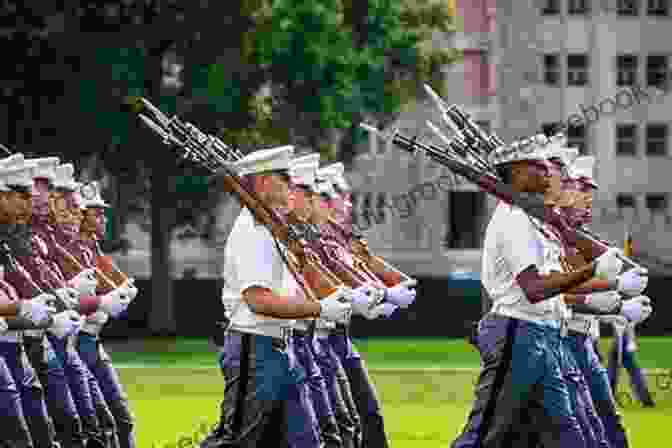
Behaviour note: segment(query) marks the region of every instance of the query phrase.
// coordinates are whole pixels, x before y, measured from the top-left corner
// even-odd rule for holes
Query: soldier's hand
[[[77,290],[80,294],[85,295],[94,295],[97,284],[97,280],[94,269],[84,269],[78,274],[70,280],[68,281],[68,285]]]
[[[627,295],[633,297],[640,295],[646,288],[648,284],[648,270],[641,268],[633,268],[622,274],[618,279],[618,290]]]
[[[19,316],[29,321],[38,327],[47,324],[56,311],[53,305],[54,297],[46,294],[42,294],[30,300],[21,300],[19,306]]]
[[[402,285],[398,285],[387,289],[387,301],[392,303],[402,308],[406,308],[415,301],[416,295],[416,289],[410,289]]]
[[[381,317],[390,317],[399,307],[393,303],[387,302],[378,305],[367,311],[363,316],[367,319],[372,320]]]
[[[77,333],[81,328],[83,324],[83,319],[75,310],[66,310],[53,316],[53,325],[46,331],[48,331],[55,336],[60,339],[64,338]]]
[[[587,305],[601,312],[607,313],[612,312],[617,313],[618,306],[621,302],[620,294],[616,291],[607,291],[603,292],[598,292],[590,294],[586,297],[586,305]]]
[[[61,288],[54,291],[54,294],[58,296],[58,299],[69,309],[77,309],[79,305],[80,292],[73,288]]]
[[[120,288],[118,288],[104,295],[101,299],[99,309],[114,318],[118,317],[127,307],[130,302],[129,296]]]
[[[611,248],[596,259],[595,276],[599,278],[603,278],[612,281],[616,280],[622,268],[623,263],[619,257],[619,249]]]
[[[652,312],[651,299],[646,296],[638,296],[638,297],[624,301],[621,310],[621,314],[627,318],[631,323],[638,324],[649,318]]]
[[[338,290],[326,298],[320,301],[320,318],[331,321],[341,322],[348,319],[350,315],[352,307],[351,297],[350,299],[351,290],[344,288],[339,288]]]

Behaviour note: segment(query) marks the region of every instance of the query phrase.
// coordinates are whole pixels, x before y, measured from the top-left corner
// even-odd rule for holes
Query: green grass
[[[462,340],[420,339],[359,340],[357,346],[369,365],[372,376],[382,400],[387,431],[393,448],[418,448],[447,446],[461,430],[471,403],[479,356]],[[210,426],[217,421],[223,388],[222,377],[215,364],[215,354],[209,349],[207,341],[198,339],[182,339],[178,340],[155,339],[132,344],[138,352],[124,351],[122,346],[108,344],[116,365],[144,363],[145,368],[121,368],[120,372],[137,419],[138,447],[144,448],[191,447],[194,435],[202,438],[204,425]],[[642,409],[637,405],[624,402],[623,413],[633,447],[651,446],[672,419],[672,390],[661,390],[651,378],[650,387],[655,393],[658,406],[654,409]],[[643,366],[651,369],[672,368],[672,340],[663,338],[641,338],[638,358]],[[623,378],[622,391],[628,390],[627,380]],[[444,370],[421,370],[428,367],[437,367]]]

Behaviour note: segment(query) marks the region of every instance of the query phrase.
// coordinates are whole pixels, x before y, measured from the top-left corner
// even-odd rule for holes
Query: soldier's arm
[[[243,293],[243,299],[255,313],[277,318],[294,319],[299,319],[319,317],[320,313],[320,306],[318,302],[308,301],[302,297],[295,297],[283,296],[273,293],[270,289],[256,286],[245,289]]]

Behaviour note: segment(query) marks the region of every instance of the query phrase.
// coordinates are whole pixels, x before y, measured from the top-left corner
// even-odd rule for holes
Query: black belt
[[[273,348],[284,351],[286,350],[289,344],[289,337],[284,338],[280,338],[271,336],[254,334],[255,333],[248,333],[242,332],[238,330],[229,330],[229,334],[237,334],[241,336],[242,340],[246,340],[246,337],[251,340],[256,337],[263,338],[267,338],[271,339],[271,343]],[[295,334],[296,330],[292,330],[291,334]],[[243,353],[241,350],[241,354]]]

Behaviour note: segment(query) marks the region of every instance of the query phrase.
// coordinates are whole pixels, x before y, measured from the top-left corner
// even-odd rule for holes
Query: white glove
[[[404,286],[400,285],[395,286],[387,289],[387,293],[386,300],[402,308],[406,308],[415,301],[416,295],[416,289],[410,289]]]
[[[128,306],[130,302],[130,298],[124,289],[118,288],[104,295],[101,299],[99,310],[104,312],[115,318],[119,316]]]
[[[1,334],[5,333],[8,329],[8,326],[6,321],[4,318],[0,318],[0,334]]]
[[[86,317],[85,321],[88,323],[99,325],[104,325],[109,320],[109,316],[104,312],[100,311],[97,311]]]
[[[125,291],[126,295],[128,295],[129,299],[131,302],[134,300],[138,293],[138,289],[132,283],[126,282],[119,288]]]
[[[83,324],[83,319],[75,310],[66,310],[53,316],[54,324],[46,331],[48,331],[59,339],[75,334],[80,330]]]
[[[633,297],[640,295],[646,288],[648,284],[648,270],[641,268],[634,268],[627,271],[618,277],[618,290],[627,295]]]
[[[70,280],[68,281],[68,285],[75,289],[82,295],[86,295],[90,296],[95,294],[97,283],[95,272],[93,269],[84,269],[78,274]]]
[[[586,301],[586,305],[594,308],[602,312],[608,313],[615,310],[618,306],[621,301],[620,294],[616,291],[607,291],[601,292],[593,293],[587,296]]]
[[[376,299],[377,289],[369,285],[365,285],[351,291],[350,296],[352,303],[352,309],[353,313],[365,316],[369,312]]]
[[[71,288],[61,288],[54,291],[54,293],[60,300],[60,301],[66,305],[68,309],[77,309],[79,305],[79,301],[80,293],[77,289]]]
[[[46,323],[49,319],[56,311],[52,304],[55,299],[54,296],[47,294],[41,294],[30,300],[22,300],[19,304],[19,316],[29,321],[35,325],[40,326]]]
[[[625,316],[629,321],[635,324],[639,324],[648,318],[652,312],[651,299],[646,296],[639,296],[622,302],[621,315]]]
[[[389,302],[386,302],[376,306],[370,310],[369,310],[363,315],[365,318],[370,320],[378,318],[382,316],[386,317],[390,317],[399,307],[396,305]]]
[[[616,280],[624,264],[618,256],[620,250],[613,248],[609,248],[606,252],[596,259],[595,277],[597,277],[606,279],[610,281]]]
[[[343,321],[348,319],[352,309],[351,297],[350,299],[351,290],[344,288],[339,288],[338,290],[326,298],[320,301],[320,318],[331,321]]]

